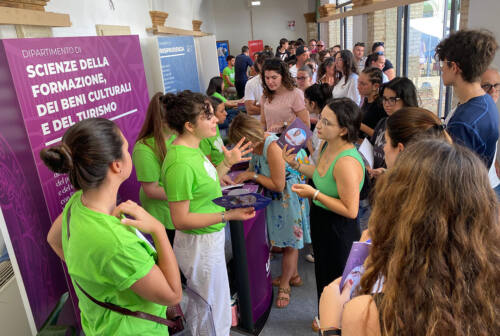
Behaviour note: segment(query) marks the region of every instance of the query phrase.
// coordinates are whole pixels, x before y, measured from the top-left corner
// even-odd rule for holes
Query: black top
[[[282,53],[279,51],[279,48],[277,48],[275,56],[276,57],[280,58],[283,61],[287,61],[287,60],[290,56],[290,52],[288,50],[284,50],[286,51]]]
[[[239,54],[241,55],[236,56],[234,70],[235,68],[235,81],[247,83],[245,82],[248,80],[247,71],[248,67],[253,66],[253,62],[251,58],[248,56],[244,54]]]
[[[375,128],[379,121],[383,118],[388,117],[382,105],[380,97],[376,99],[371,103],[367,102],[369,101],[365,97],[361,110],[363,116],[362,123],[373,129]],[[366,137],[366,135],[362,134],[362,137]]]
[[[391,61],[386,58],[384,67],[382,71],[385,72],[387,70],[394,68],[393,63],[392,65]]]

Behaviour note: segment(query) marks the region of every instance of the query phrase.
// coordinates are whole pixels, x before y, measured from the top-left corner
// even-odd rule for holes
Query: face
[[[334,74],[336,67],[336,62],[330,65],[326,66],[325,71],[326,69],[326,74],[331,77],[335,75]]]
[[[264,75],[265,81],[266,84],[271,91],[274,91],[281,87],[282,77],[279,73],[273,70],[266,70]]]
[[[368,75],[364,73],[360,73],[358,80],[358,88],[359,94],[366,97],[371,95],[373,89],[373,85],[369,80],[369,79]]]
[[[289,47],[289,42],[285,42],[287,43],[283,44],[283,48],[286,49],[290,48]]]
[[[122,148],[122,159],[120,160],[122,164],[122,168],[121,173],[123,177],[123,181],[124,180],[128,179],[131,173],[132,169],[132,161],[131,156],[128,150],[128,141],[121,132],[120,130],[120,135],[122,139],[123,143]]]
[[[397,98],[396,92],[391,89],[387,88],[386,87],[383,91],[382,99],[383,105],[385,111],[389,116],[391,115],[396,111],[404,107],[403,101],[398,96]]]
[[[304,98],[305,106],[308,112],[311,113],[315,113],[315,104],[308,99],[309,98]]]
[[[222,103],[218,105],[216,110],[215,112],[215,116],[218,120],[218,124],[223,124],[226,118],[227,114],[224,103]]]
[[[318,131],[318,138],[324,140],[329,141],[334,140],[340,137],[346,133],[346,129],[342,127],[339,127],[338,120],[335,113],[326,105],[321,112],[316,128]]]
[[[377,60],[376,62],[372,62],[372,66],[375,67],[379,68],[382,71],[385,66],[385,56],[383,55],[379,55]]]
[[[217,124],[218,120],[214,113],[212,106],[209,103],[210,115],[208,116],[204,113],[200,113],[196,120],[196,122],[193,126],[193,132],[195,136],[201,140],[210,137],[217,135]]]
[[[318,51],[318,52],[324,50],[325,48],[325,44],[323,42],[319,42],[316,47]]]
[[[481,77],[481,86],[486,93],[490,94],[493,99],[495,103],[497,103],[500,95],[500,73],[497,71],[493,69],[488,69],[490,70],[485,71],[483,75]]]
[[[440,63],[441,75],[443,80],[443,84],[447,86],[453,85],[455,76],[454,74],[453,67],[453,62],[449,62],[449,61],[445,59],[446,60],[440,61]]]
[[[306,89],[310,86],[312,85],[310,76],[309,76],[307,72],[303,71],[298,71],[296,79],[297,81],[297,85],[300,89],[304,91]]]
[[[234,66],[235,64],[235,58],[232,58],[230,61],[231,66]]]
[[[354,55],[356,59],[361,59],[364,55],[364,47],[360,46],[356,46],[354,49]]]
[[[374,52],[384,52],[385,50],[384,46],[379,45],[375,50]]]
[[[304,62],[308,60],[310,56],[309,50],[306,48],[304,48],[305,52],[299,56],[297,57],[303,62]]]
[[[333,47],[333,51],[332,49],[333,53],[334,54],[335,54],[340,51],[340,48],[338,47]]]
[[[343,73],[344,71],[343,66],[344,68],[344,64],[342,59],[340,53],[337,53],[335,57],[335,64],[336,70]]]
[[[396,146],[398,147],[393,147],[391,143],[391,140],[387,131],[385,133],[385,144],[383,150],[384,150],[386,166],[389,169],[394,166],[395,160],[396,162],[397,157],[402,150],[402,145]]]
[[[310,51],[311,50],[312,50],[316,48],[317,43],[314,41],[310,41],[308,46]]]

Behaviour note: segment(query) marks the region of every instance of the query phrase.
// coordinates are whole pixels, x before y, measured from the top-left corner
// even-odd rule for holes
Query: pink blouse
[[[266,132],[270,132],[281,133],[284,129],[284,124],[286,121],[288,125],[295,120],[297,113],[305,109],[304,94],[300,89],[294,88],[293,90],[274,96],[271,103],[265,96],[261,97],[260,105],[264,108],[264,112],[267,126]]]

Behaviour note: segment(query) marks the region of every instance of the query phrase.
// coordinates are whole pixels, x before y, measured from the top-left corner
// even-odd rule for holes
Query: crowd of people
[[[310,261],[314,261],[319,319],[311,316],[313,329],[329,335],[373,335],[495,335],[500,329],[500,247],[498,201],[500,197],[500,165],[497,160],[498,112],[495,104],[500,93],[500,73],[490,66],[499,45],[488,31],[462,30],[439,42],[435,52],[445,86],[452,86],[460,104],[443,121],[433,112],[419,107],[418,92],[410,79],[396,76],[393,64],[385,57],[383,41],[374,43],[368,56],[361,41],[350,51],[337,46],[327,49],[325,42],[281,39],[274,53],[267,48],[250,58],[248,46],[243,46],[240,55],[227,57],[228,67],[217,77],[212,78],[206,92],[156,93],[151,100],[131,158],[126,138],[112,121],[96,118],[77,123],[66,132],[60,144],[41,151],[41,158],[52,171],[67,174],[76,191],[49,231],[48,242],[66,264],[80,302],[83,329],[87,334],[154,335],[167,332],[165,325],[119,314],[95,305],[87,294],[123,307],[165,317],[165,307],[177,304],[182,297],[181,272],[187,285],[210,304],[217,335],[229,335],[231,324],[230,294],[224,249],[226,221],[251,219],[256,213],[253,207],[226,210],[211,201],[222,195],[221,186],[252,181],[260,185],[271,201],[265,212],[269,244],[283,255],[280,274],[271,281],[278,289],[274,306],[285,309],[293,298],[292,287],[303,284],[298,267],[299,249],[312,242]],[[340,290],[340,280],[353,242],[361,240],[371,243],[360,284],[351,299],[351,281]],[[313,132],[305,147],[297,152],[277,144],[278,137],[297,118]],[[119,185],[130,177],[132,166],[136,168],[141,206],[131,201],[116,204]],[[364,140],[373,145],[373,164],[357,150]],[[232,179],[228,173],[233,165],[247,161],[250,167]],[[144,241],[132,227],[151,235],[155,248]],[[197,315],[187,309],[186,318]]]

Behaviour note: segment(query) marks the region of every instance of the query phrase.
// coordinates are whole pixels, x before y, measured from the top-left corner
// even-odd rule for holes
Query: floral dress
[[[302,249],[305,243],[310,243],[309,210],[309,204],[308,199],[301,198],[296,193],[291,190],[293,184],[305,183],[303,176],[298,172],[294,170],[286,163],[286,185],[282,193],[265,190],[265,196],[271,198],[272,202],[266,207],[266,219],[269,238],[272,245],[280,247],[291,247],[297,249]],[[271,134],[266,137],[262,156],[254,154],[250,163],[250,168],[257,173],[269,177],[271,176],[267,158],[267,151],[270,144],[278,139],[275,134]],[[302,163],[306,163],[307,157],[302,149],[297,155],[296,160]]]

